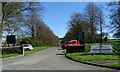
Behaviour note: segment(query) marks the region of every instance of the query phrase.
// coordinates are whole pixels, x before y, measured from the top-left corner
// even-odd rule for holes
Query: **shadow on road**
[[[63,49],[57,49],[60,50],[65,50]]]
[[[55,54],[58,55],[66,55],[62,53],[60,54]]]

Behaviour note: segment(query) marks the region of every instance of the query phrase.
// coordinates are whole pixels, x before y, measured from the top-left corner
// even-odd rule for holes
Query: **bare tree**
[[[24,8],[24,10],[22,7],[23,3],[19,3],[9,2],[2,2],[2,17],[1,21],[0,32],[2,32],[4,25],[5,24],[15,23],[16,19],[20,18],[18,19],[20,19],[21,15],[22,17],[21,12],[23,11],[27,9],[28,8]]]
[[[71,15],[71,19],[69,23],[70,30],[71,29],[73,28],[77,30],[77,32],[82,32],[82,28],[80,24],[81,20],[82,22],[83,20],[84,19],[82,14],[80,13],[73,13],[75,14]]]
[[[100,52],[102,52],[102,47],[103,37],[102,39],[103,35],[102,31],[103,33],[102,29],[103,30],[104,17],[102,9],[103,9],[102,5],[100,5],[99,10],[100,8],[99,13],[99,17],[98,15],[99,19],[100,29]]]
[[[27,14],[31,14],[31,11],[34,11],[34,13],[42,13],[40,11],[44,8],[42,7],[41,7],[40,3],[36,3],[32,2],[34,3],[28,2],[23,3],[25,2],[3,2],[2,5],[3,9],[2,7],[2,13],[3,11],[2,15],[1,30],[2,32],[2,28],[4,32],[2,33],[6,33],[10,35],[13,34],[14,34],[20,37],[21,36],[26,35],[25,32],[27,32],[24,28],[25,24],[23,23],[27,20],[26,19]],[[3,27],[4,25],[4,29]]]
[[[110,12],[110,14],[111,24],[114,29],[112,30],[117,33],[114,34],[114,37],[120,38],[120,1],[116,2],[110,2],[108,5]]]
[[[63,40],[63,42],[68,41],[72,39],[76,39],[76,35],[77,37],[78,33],[82,32],[86,33],[85,34],[86,39],[89,33],[89,28],[88,30],[89,26],[87,25],[89,25],[87,21],[85,19],[84,15],[80,13],[73,13],[70,17],[70,19],[68,23],[68,31],[64,37]],[[87,35],[86,36],[86,34],[87,34]],[[89,40],[89,39],[88,38],[88,40]]]
[[[95,41],[94,40],[95,35],[94,37],[94,35],[96,31],[97,27],[99,23],[98,24],[99,16],[98,18],[99,14],[99,7],[93,3],[89,3],[86,7],[85,10],[85,16],[87,21],[88,21],[90,29],[90,33],[92,34],[90,40],[91,38],[91,42]]]
[[[28,39],[24,41],[31,43],[33,43],[31,44],[35,46],[40,45],[55,45],[53,44],[57,43],[58,39],[46,24],[44,23],[39,14],[36,13],[36,9],[35,11],[33,10],[25,17],[27,17],[26,20],[25,24],[24,22],[24,27],[27,31],[25,32],[29,35],[26,36],[30,36],[26,38]]]

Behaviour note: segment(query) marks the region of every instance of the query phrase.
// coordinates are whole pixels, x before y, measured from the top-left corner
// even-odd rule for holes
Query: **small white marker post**
[[[24,50],[22,46],[23,54],[24,57]]]

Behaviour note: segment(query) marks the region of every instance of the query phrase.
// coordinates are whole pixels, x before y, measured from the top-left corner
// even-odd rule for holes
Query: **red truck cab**
[[[80,41],[78,40],[71,40],[71,42],[70,40],[68,44],[65,45],[68,46],[80,46]]]
[[[80,40],[69,40],[71,41],[66,42],[68,43],[62,44],[62,48],[64,49],[68,46],[80,46]]]

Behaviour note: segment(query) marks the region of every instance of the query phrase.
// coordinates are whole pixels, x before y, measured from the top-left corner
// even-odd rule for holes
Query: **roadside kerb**
[[[83,61],[81,61],[75,60],[69,57],[65,54],[65,57],[76,62],[79,62],[85,64],[92,65],[96,66],[109,68],[113,69],[120,70],[119,68],[109,67],[111,66],[105,66],[100,64],[94,63]]]

